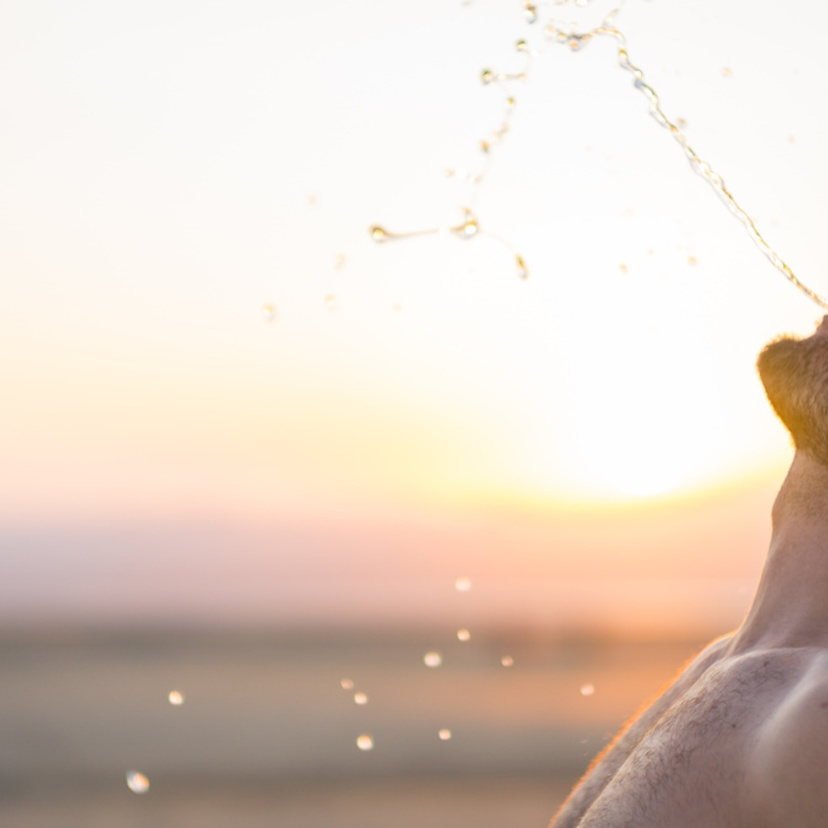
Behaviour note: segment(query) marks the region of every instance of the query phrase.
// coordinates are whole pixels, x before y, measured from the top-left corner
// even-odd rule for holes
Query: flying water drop
[[[537,13],[537,9],[535,5],[528,0],[524,4],[524,15],[526,19],[529,24],[533,24],[537,21],[538,17]]]
[[[359,749],[363,751],[368,751],[372,750],[374,746],[374,742],[373,737],[369,734],[362,734],[356,739],[356,744]]]
[[[453,233],[461,238],[468,239],[476,235],[479,231],[479,226],[476,218],[469,208],[463,208],[464,219],[462,224],[450,228]]]
[[[354,702],[358,705],[363,705],[367,704],[368,700],[367,695],[363,692],[357,692],[354,696]]]
[[[443,741],[447,741],[451,739],[452,735],[451,731],[447,728],[444,728],[439,731],[438,735],[439,739]]]
[[[493,82],[496,78],[495,74],[492,70],[488,69],[484,69],[481,73],[481,79],[484,85],[487,85]]]
[[[264,321],[269,323],[275,321],[277,316],[277,311],[274,305],[270,304],[264,304],[261,311],[262,315]]]
[[[463,628],[457,631],[457,637],[459,641],[464,642],[469,642],[471,635],[468,629]]]
[[[148,778],[143,774],[135,770],[131,770],[126,773],[126,781],[129,788],[136,794],[144,794],[149,790],[150,784]]]
[[[442,654],[436,651],[431,651],[426,653],[423,659],[425,665],[431,668],[436,668],[442,665]]]
[[[455,589],[459,592],[466,592],[470,591],[471,587],[471,582],[469,578],[465,577],[461,577],[456,579],[455,584]]]
[[[514,664],[514,660],[512,656],[506,655],[501,658],[501,665],[504,667],[512,667]]]
[[[523,259],[518,253],[515,256],[518,273],[518,277],[523,280],[527,280],[529,276],[529,272]]]
[[[184,702],[184,695],[181,691],[175,690],[171,690],[168,695],[168,700],[171,705],[176,706],[181,706]]]
[[[343,678],[340,683],[341,688],[350,692],[354,687],[354,683],[351,679],[347,678]]]
[[[595,691],[594,686],[590,683],[584,683],[580,688],[580,692],[582,696],[588,697],[594,695]]]
[[[415,237],[432,234],[439,232],[437,228],[418,230],[402,233],[393,233],[379,225],[374,225],[369,228],[369,233],[374,241],[380,243],[388,241]]]

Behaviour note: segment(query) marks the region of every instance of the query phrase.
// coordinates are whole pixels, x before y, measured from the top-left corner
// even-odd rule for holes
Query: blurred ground
[[[455,828],[474,825],[483,828],[504,828],[514,826],[545,826],[555,808],[568,792],[568,782],[496,780],[463,780],[313,785],[270,792],[231,788],[170,793],[129,800],[125,794],[109,793],[88,797],[8,803],[2,808],[3,825],[19,828],[43,828],[57,825],[67,828],[160,828],[184,826],[195,828],[223,828],[236,825],[245,828],[375,828]]]
[[[522,633],[478,634],[464,644],[442,632],[202,633],[162,632],[95,634],[56,631],[5,636],[0,642],[0,824],[13,828],[155,826],[274,826],[278,828],[352,828],[474,825],[479,828],[544,826],[591,758],[640,704],[653,695],[703,643],[698,641],[641,642]],[[150,780],[150,791],[139,796],[126,787],[126,772],[137,769]],[[431,669],[422,662],[427,651],[440,651],[443,665]],[[360,752],[355,743],[360,733],[373,736],[374,750]],[[182,706],[170,705],[167,694],[175,688],[185,694]],[[355,691],[369,696],[365,705],[354,703]],[[452,731],[448,741],[437,737],[443,727]],[[500,662],[507,654],[515,660],[510,668]],[[342,679],[351,679],[354,689],[343,690]]]

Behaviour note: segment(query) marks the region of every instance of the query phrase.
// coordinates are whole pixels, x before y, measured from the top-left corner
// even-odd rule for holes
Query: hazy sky
[[[451,532],[432,534],[428,554],[449,563],[421,577],[438,590],[460,565],[474,569],[473,548],[496,512],[501,552],[489,547],[480,572],[517,605],[539,576],[590,583],[594,570],[573,565],[576,547],[607,574],[621,541],[594,523],[621,519],[645,536],[665,497],[676,515],[655,545],[680,532],[669,557],[740,596],[755,575],[769,499],[790,455],[786,437],[769,412],[753,367],[759,347],[782,331],[808,332],[822,312],[783,280],[652,118],[607,38],[575,51],[543,38],[550,18],[593,26],[612,6],[547,3],[530,26],[518,1],[335,2],[59,2],[8,0],[0,13],[0,322],[3,404],[0,408],[0,567],[15,613],[60,606],[125,611],[111,596],[133,565],[115,547],[143,555],[130,612],[158,613],[165,560],[181,559],[170,601],[202,618],[223,580],[202,587],[185,577],[212,526],[232,527],[212,555],[238,565],[239,591],[224,595],[227,618],[251,601],[243,581],[269,606],[260,557],[307,563],[293,612],[311,617],[336,604],[377,618],[406,603],[381,584],[405,581],[423,548],[401,542],[412,527],[458,520],[468,529],[460,557],[451,558]],[[797,16],[794,36],[753,3],[710,4],[628,0],[615,18],[631,54],[699,154],[713,165],[771,243],[808,285],[828,294],[822,252],[828,114],[821,104],[828,59],[821,42],[828,13],[821,5]],[[446,233],[379,245],[368,236],[374,223],[399,232],[458,225],[471,196],[463,175],[487,160],[480,147],[503,122],[505,94],[515,97],[508,133],[492,150],[473,208],[482,232],[469,240]],[[663,572],[644,551],[621,567],[632,576],[682,581],[682,566]],[[525,82],[483,85],[481,70],[529,73]],[[545,556],[524,538],[527,523],[545,522]],[[696,559],[692,550],[728,534],[728,550]],[[138,548],[158,525],[168,527],[158,554]],[[509,536],[524,543],[514,571],[507,566]],[[404,547],[386,572],[372,556]],[[580,533],[561,526],[589,506]],[[523,37],[534,54],[529,65],[514,46]],[[518,279],[514,251],[527,263],[529,279]],[[71,590],[55,573],[74,572]]]

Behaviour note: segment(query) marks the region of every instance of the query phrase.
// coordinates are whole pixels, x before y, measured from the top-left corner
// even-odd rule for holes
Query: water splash
[[[731,212],[742,224],[750,237],[770,263],[792,284],[821,308],[828,310],[828,300],[805,285],[760,234],[751,216],[741,207],[727,188],[721,176],[693,150],[682,130],[686,124],[682,118],[673,123],[665,115],[658,96],[653,88],[645,82],[642,70],[631,62],[627,48],[625,36],[615,27],[616,8],[607,15],[599,26],[585,31],[561,28],[560,24],[552,22],[545,26],[544,33],[551,40],[567,46],[577,52],[595,37],[611,37],[617,42],[619,65],[633,76],[634,85],[648,101],[651,115],[661,126],[668,130],[681,147],[694,170],[707,181]],[[527,78],[527,71],[516,73],[499,73],[492,69],[485,69],[480,73],[483,84],[488,86]],[[391,234],[378,224],[371,228],[372,237],[379,242],[437,231],[432,230],[401,234]],[[488,161],[494,144],[506,131],[502,128],[490,137],[479,141],[478,145]],[[523,6],[524,18],[532,25],[538,21],[537,6],[529,0],[525,0]],[[525,39],[521,39],[516,44],[518,51],[525,53],[528,62],[532,54]],[[529,272],[517,253],[520,278],[526,278]],[[560,4],[571,2],[578,6],[586,6],[591,0],[555,0]],[[514,97],[508,96],[505,103],[507,118],[515,104]],[[722,67],[723,77],[731,77],[731,67]],[[479,184],[483,177],[482,173],[475,178],[475,185]],[[476,230],[462,237],[467,238],[477,234]]]

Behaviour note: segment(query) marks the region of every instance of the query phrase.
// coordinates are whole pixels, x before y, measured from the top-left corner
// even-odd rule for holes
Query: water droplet
[[[462,642],[466,642],[470,640],[471,635],[468,629],[463,628],[457,631],[457,636],[458,640]]]
[[[346,259],[345,255],[340,253],[336,255],[334,261],[334,265],[335,269],[339,270],[343,268],[345,264]]]
[[[381,242],[388,240],[391,236],[391,234],[381,226],[377,225],[373,225],[369,230],[370,235],[374,241]]]
[[[516,42],[516,49],[520,52],[524,52],[528,51],[528,46],[526,40],[521,39]]]
[[[261,309],[262,317],[265,322],[272,322],[276,320],[277,316],[277,310],[275,306],[271,304],[264,304]]]
[[[149,790],[150,784],[148,778],[143,774],[135,770],[131,770],[126,773],[126,781],[128,786],[134,793],[139,794],[145,793]]]
[[[491,146],[490,142],[486,140],[480,140],[480,148],[482,152],[486,153],[490,153]]]
[[[590,683],[586,683],[580,686],[580,691],[581,695],[587,697],[594,695],[595,690],[594,686]]]
[[[367,695],[363,692],[357,692],[354,696],[354,702],[358,705],[363,705],[367,704],[368,700]]]
[[[520,279],[525,280],[529,278],[529,273],[524,261],[522,257],[517,253],[515,257],[518,271],[518,275]]]
[[[330,311],[334,311],[338,309],[339,305],[338,301],[335,295],[331,294],[327,294],[324,298],[324,304],[326,308]]]
[[[496,77],[494,72],[489,69],[484,69],[481,73],[481,79],[484,85],[488,85],[494,81]]]
[[[511,97],[511,96],[506,98],[505,103],[506,109],[510,109],[514,107],[516,102],[514,97]]]
[[[526,19],[529,24],[534,24],[537,20],[537,9],[535,5],[527,0],[524,4],[524,14]]]
[[[369,751],[373,749],[374,745],[374,741],[372,736],[368,734],[362,734],[356,739],[356,744],[359,749],[363,751]]]
[[[440,740],[445,741],[452,739],[452,734],[450,730],[446,728],[444,728],[439,731],[438,735]]]
[[[423,659],[425,665],[431,668],[436,668],[442,665],[442,654],[436,651],[431,651],[426,653]]]
[[[457,226],[451,228],[451,231],[462,238],[468,239],[476,235],[480,229],[476,218],[472,212],[467,208],[463,208],[464,218],[463,223]]]
[[[506,655],[501,658],[501,665],[504,667],[512,667],[514,664],[514,660],[512,656]]]
[[[184,695],[181,691],[175,690],[171,690],[168,695],[168,700],[171,705],[178,706],[182,705],[184,702]]]
[[[354,688],[354,683],[351,679],[347,678],[343,678],[340,683],[342,689],[349,691]]]
[[[468,592],[471,588],[471,582],[469,578],[465,577],[461,577],[456,579],[455,584],[455,589],[460,592]]]

